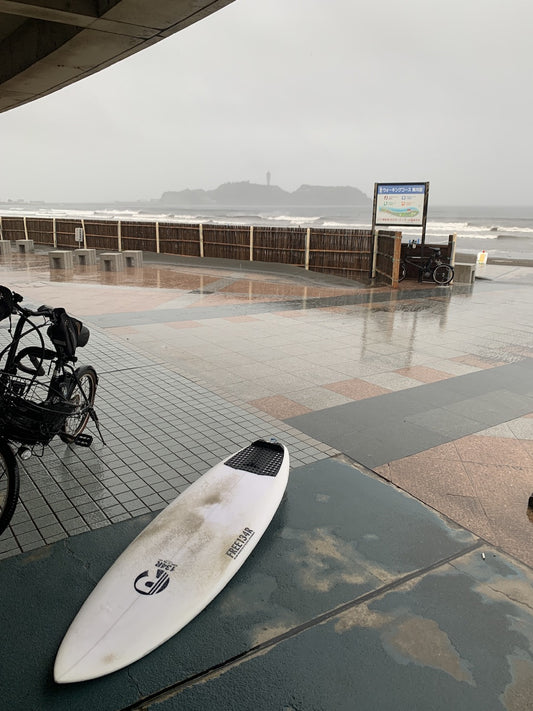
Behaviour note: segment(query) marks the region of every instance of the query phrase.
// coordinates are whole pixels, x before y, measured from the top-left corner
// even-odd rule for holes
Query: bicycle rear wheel
[[[77,406],[77,411],[72,415],[66,418],[65,422],[59,434],[60,438],[67,443],[74,442],[77,436],[81,434],[86,426],[90,415],[89,408],[93,407],[98,381],[97,373],[92,366],[83,366],[76,369],[75,373],[79,386],[72,377],[69,384],[70,390],[68,397],[69,401]]]
[[[4,532],[11,520],[15,510],[19,493],[19,472],[15,457],[11,449],[5,441],[0,440],[0,534]]]
[[[454,276],[454,269],[450,265],[444,264],[440,264],[435,267],[432,273],[432,278],[434,282],[438,284],[443,285],[449,284],[452,280]]]
[[[405,262],[401,260],[399,267],[399,281],[403,281],[405,278],[407,274],[407,266]]]

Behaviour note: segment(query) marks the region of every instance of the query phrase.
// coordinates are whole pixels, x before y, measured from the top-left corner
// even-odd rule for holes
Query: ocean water
[[[18,215],[52,217],[70,217],[91,219],[138,220],[190,223],[288,226],[367,229],[371,226],[372,206],[263,206],[254,208],[249,206],[219,206],[175,207],[161,206],[155,201],[150,203],[64,204],[0,203],[0,215]],[[460,252],[475,254],[483,249],[496,258],[533,259],[533,207],[516,206],[435,206],[429,204],[426,231],[426,243],[446,243],[450,234],[457,234],[457,248]],[[396,227],[403,232],[404,241],[421,238],[421,228]]]

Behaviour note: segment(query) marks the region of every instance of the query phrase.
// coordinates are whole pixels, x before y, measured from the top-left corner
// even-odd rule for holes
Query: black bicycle
[[[426,279],[430,279],[434,282],[440,285],[447,285],[453,280],[454,274],[454,269],[445,259],[442,255],[440,248],[429,248],[432,254],[423,260],[419,257],[411,257],[407,256],[400,262],[399,277],[399,282],[406,278],[409,264],[417,269],[419,273],[419,281]],[[413,247],[410,243],[408,246]]]
[[[67,314],[64,308],[54,308],[42,305],[35,311],[22,305],[22,297],[5,286],[0,286],[0,321],[8,319],[11,341],[0,353],[0,534],[7,528],[14,513],[19,493],[19,471],[16,457],[26,460],[33,454],[42,453],[44,448],[57,434],[65,443],[89,447],[94,439],[84,432],[89,419],[93,420],[103,443],[97,416],[93,407],[98,381],[97,373],[92,366],[74,367],[76,348],[85,346],[89,339],[90,331],[82,322]],[[47,348],[42,332],[45,327],[54,349]],[[33,344],[20,348],[23,339],[25,344],[32,340]],[[13,317],[18,319],[13,330]]]

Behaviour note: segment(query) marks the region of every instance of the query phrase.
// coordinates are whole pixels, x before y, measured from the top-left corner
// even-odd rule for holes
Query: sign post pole
[[[378,185],[379,184],[375,183],[374,188],[373,210],[372,217],[372,229],[371,227],[373,244],[372,251],[372,256],[370,265],[369,276],[371,278],[375,278],[376,274],[377,246],[376,212],[377,204],[377,197]]]

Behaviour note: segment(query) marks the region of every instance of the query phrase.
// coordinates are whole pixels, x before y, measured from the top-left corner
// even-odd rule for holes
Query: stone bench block
[[[34,240],[23,240],[16,240],[16,248],[19,253],[34,253]]]
[[[454,268],[454,283],[462,283],[473,284],[475,280],[476,264],[470,263],[455,263]]]
[[[127,268],[128,267],[143,267],[143,254],[142,250],[124,250],[123,252]]]
[[[49,258],[49,263],[50,269],[64,269],[68,270],[73,268],[73,256],[72,251],[64,250],[56,250],[48,252]]]
[[[125,260],[123,252],[110,252],[108,253],[102,253],[100,256],[100,266],[103,271],[110,271],[112,272],[123,271],[125,267]]]
[[[0,240],[0,256],[4,257],[5,256],[11,256],[11,242],[8,240]]]
[[[96,253],[96,249],[79,248],[74,250],[73,257],[75,265],[85,266],[89,266],[96,265],[97,261]]]

